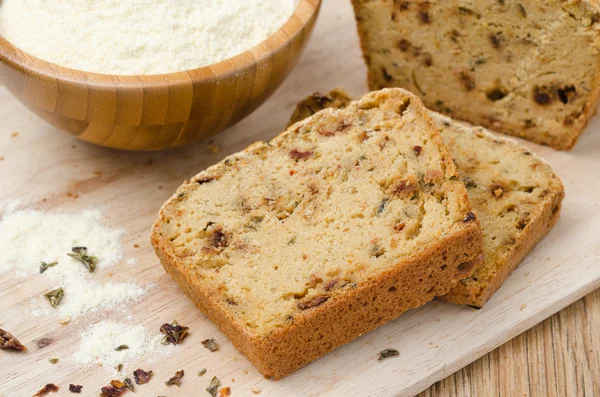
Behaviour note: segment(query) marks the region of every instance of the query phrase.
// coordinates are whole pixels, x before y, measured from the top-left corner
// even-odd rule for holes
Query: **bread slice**
[[[482,128],[467,125],[432,111],[430,114],[456,164],[462,180],[466,185],[470,201],[481,222],[484,238],[485,260],[472,275],[464,279],[447,294],[440,298],[447,301],[479,308],[492,296],[535,245],[545,236],[558,220],[564,193],[562,182],[549,165],[526,148],[512,140],[502,138]],[[352,101],[350,95],[338,87],[335,91],[339,103]],[[303,103],[320,94],[314,94],[298,104],[298,108],[306,108]],[[295,112],[291,121],[299,121]],[[319,111],[318,107],[312,107],[313,112]]]
[[[482,236],[477,217],[472,213],[464,184],[459,181],[454,164],[420,100],[404,90],[392,89],[368,94],[343,110],[327,109],[295,125],[268,143],[259,142],[207,169],[185,183],[163,207],[152,232],[152,243],[165,269],[203,312],[222,329],[236,347],[267,377],[280,378],[405,312],[446,293],[483,260]]]
[[[600,89],[600,2],[596,0],[457,0],[435,1],[405,0],[353,0],[358,29],[365,60],[369,70],[368,81],[372,90],[388,87],[402,87],[420,96],[427,107],[455,118],[564,150],[571,149],[589,121],[596,111]]]

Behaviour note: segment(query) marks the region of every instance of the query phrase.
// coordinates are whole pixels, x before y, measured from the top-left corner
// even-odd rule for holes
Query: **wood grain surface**
[[[321,18],[303,58],[282,87],[250,117],[213,138],[220,151],[210,150],[207,142],[158,153],[140,153],[111,150],[91,145],[59,132],[29,112],[4,89],[0,87],[0,205],[20,200],[20,206],[50,211],[76,212],[91,207],[100,208],[106,216],[105,223],[128,231],[122,242],[126,258],[136,257],[136,266],[121,264],[114,269],[116,281],[125,280],[152,286],[149,296],[127,308],[150,332],[157,332],[161,324],[175,318],[193,330],[185,343],[168,356],[142,357],[128,372],[138,367],[155,370],[157,380],[138,389],[137,396],[207,396],[205,389],[214,374],[232,388],[232,396],[255,396],[249,389],[259,387],[262,396],[413,396],[427,389],[422,396],[598,396],[600,293],[579,300],[600,287],[600,133],[600,119],[594,119],[579,145],[569,154],[528,143],[524,144],[549,161],[563,179],[567,193],[561,220],[481,311],[435,301],[405,315],[339,349],[279,382],[265,380],[213,325],[187,299],[159,265],[147,238],[159,207],[186,178],[255,141],[271,139],[284,127],[297,101],[311,92],[344,85],[354,96],[366,92],[365,68],[361,60],[350,3],[344,0],[324,1]],[[22,280],[11,273],[0,277],[0,325],[34,348],[21,356],[0,351],[0,397],[29,397],[48,381],[62,386],[56,396],[69,396],[68,383],[84,384],[85,396],[93,396],[112,379],[112,374],[98,367],[82,368],[70,362],[83,328],[102,319],[128,321],[123,313],[107,311],[92,313],[67,325],[60,325],[57,317],[33,317],[36,299],[46,288],[38,278]],[[168,388],[163,382],[181,368],[191,375],[204,366],[209,370],[206,377],[186,376],[180,388]],[[199,342],[214,336],[222,347],[218,353],[209,353]],[[397,348],[401,355],[379,363],[377,353],[384,348]],[[35,349],[35,340],[50,336],[58,341],[44,350]],[[97,272],[98,283],[108,279],[108,274]],[[47,362],[50,356],[62,359],[56,366]],[[577,301],[577,303],[548,320],[542,321]]]
[[[311,35],[322,0],[297,0],[298,5],[292,17],[274,34],[258,46],[230,59],[194,70],[160,75],[142,76],[127,76],[105,75],[75,70],[49,63],[23,52],[0,36],[0,80],[22,103],[39,116],[55,126],[83,140],[108,147],[131,150],[157,150],[180,146],[201,140],[237,122],[261,105],[282,83],[296,64]]]

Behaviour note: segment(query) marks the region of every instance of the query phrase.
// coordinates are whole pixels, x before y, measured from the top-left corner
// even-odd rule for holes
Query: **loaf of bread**
[[[564,150],[571,149],[589,121],[596,111],[600,87],[600,2],[596,0],[458,0],[436,1],[404,0],[353,0],[360,40],[368,70],[369,87],[373,90],[389,87],[402,87],[420,96],[428,108],[461,120]]]
[[[436,112],[429,112],[456,164],[462,180],[465,184],[474,212],[479,216],[484,237],[485,261],[477,267],[472,275],[464,279],[447,294],[440,298],[447,301],[479,308],[493,295],[528,253],[548,232],[558,220],[564,193],[562,182],[547,163],[513,140],[502,138],[482,128],[455,121]],[[334,91],[339,103],[351,103],[352,97],[341,88]],[[305,103],[315,97],[330,97],[316,93],[298,104],[298,108],[307,109]],[[299,113],[295,111],[291,121],[297,122]],[[323,106],[337,106],[332,102],[324,102]],[[316,112],[324,108],[313,106],[312,111]]]
[[[405,312],[446,293],[483,261],[482,235],[477,217],[472,211],[464,184],[460,181],[454,164],[422,103],[416,96],[399,89],[387,89],[369,94],[342,110],[327,109],[294,125],[269,143],[257,143],[200,173],[182,186],[163,207],[152,232],[152,243],[164,267],[196,305],[227,335],[235,346],[267,377],[280,378]]]

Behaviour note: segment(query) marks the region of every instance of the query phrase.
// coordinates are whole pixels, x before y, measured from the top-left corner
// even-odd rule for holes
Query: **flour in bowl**
[[[63,0],[59,1],[43,0],[1,0],[0,5],[0,35],[17,47],[41,59],[67,67],[91,72],[122,75],[149,75],[189,70],[221,61],[241,53],[261,43],[283,25],[292,14],[295,6],[293,0]]]

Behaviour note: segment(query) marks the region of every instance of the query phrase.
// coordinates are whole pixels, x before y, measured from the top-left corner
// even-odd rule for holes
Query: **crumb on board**
[[[208,151],[213,154],[219,153],[221,150],[221,148],[217,145],[211,142],[209,142],[209,143],[207,146]]]

